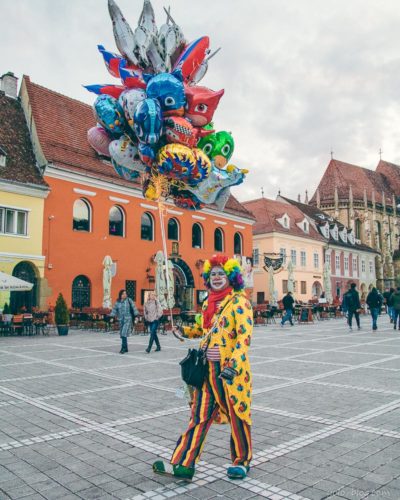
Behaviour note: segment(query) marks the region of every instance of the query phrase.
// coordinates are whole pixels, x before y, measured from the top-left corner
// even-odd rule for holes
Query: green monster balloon
[[[214,133],[203,138],[199,141],[197,147],[203,150],[217,168],[221,169],[225,167],[233,154],[234,148],[234,141],[231,133],[224,131],[219,131],[221,132]]]

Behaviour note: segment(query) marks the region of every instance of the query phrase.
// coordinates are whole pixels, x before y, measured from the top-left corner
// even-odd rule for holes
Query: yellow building
[[[243,203],[244,207],[253,213],[256,219],[256,223],[253,227],[253,247],[254,287],[253,298],[258,304],[267,301],[271,303],[281,299],[288,290],[288,282],[290,278],[288,268],[289,261],[293,264],[294,295],[297,300],[307,301],[322,293],[323,277],[323,263],[324,240],[305,215],[297,207],[278,201],[263,198]],[[274,258],[283,257],[283,268],[273,275],[274,290],[271,290],[271,276],[264,269],[264,255]]]
[[[14,313],[25,307],[28,311],[33,307],[45,307],[48,293],[46,283],[44,279],[43,232],[44,201],[49,192],[48,186],[43,179],[35,159],[23,111],[17,97],[17,79],[11,74],[6,74],[0,78],[0,130],[0,271],[18,277],[34,284],[31,292],[0,292],[0,310],[6,302],[10,304]]]

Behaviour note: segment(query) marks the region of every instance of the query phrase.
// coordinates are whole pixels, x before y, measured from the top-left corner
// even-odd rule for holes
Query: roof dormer
[[[308,219],[305,216],[304,219],[301,221],[296,223],[296,224],[304,233],[309,234],[310,226]]]
[[[352,229],[349,229],[347,232],[348,241],[353,245],[355,245],[355,238],[354,233]]]
[[[343,242],[347,243],[347,230],[344,226],[339,232],[340,237]]]
[[[329,223],[327,222],[324,224],[319,226],[319,229],[321,233],[325,238],[329,239],[330,233]]]
[[[339,230],[337,224],[332,224],[330,228],[330,233],[333,238],[333,239],[337,241],[339,238]]]
[[[279,218],[275,219],[286,229],[290,229],[290,218],[287,213],[283,213],[285,214]]]

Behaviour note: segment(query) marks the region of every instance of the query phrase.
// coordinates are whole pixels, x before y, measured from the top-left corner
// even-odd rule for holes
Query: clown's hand
[[[184,342],[183,334],[183,330],[181,327],[175,326],[172,328],[172,332],[175,337],[182,342]]]
[[[236,370],[233,370],[235,369],[229,367],[225,367],[221,373],[219,377],[223,379],[228,380],[230,381],[234,379],[234,378],[237,374]]]

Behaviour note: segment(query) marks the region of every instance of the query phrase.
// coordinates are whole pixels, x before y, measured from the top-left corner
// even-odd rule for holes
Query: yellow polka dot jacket
[[[232,291],[222,301],[217,309],[212,321],[209,347],[219,346],[221,358],[221,372],[227,365],[238,372],[232,381],[224,380],[224,385],[229,398],[234,407],[235,413],[251,426],[251,405],[252,379],[248,354],[253,328],[253,314],[251,304],[243,292]],[[191,338],[203,337],[209,332],[203,326],[203,317],[200,323],[202,324],[184,328],[184,336]],[[202,347],[207,343],[208,339],[204,338],[199,346]],[[207,310],[207,299],[203,304],[202,311]],[[222,415],[221,423],[227,419]]]

